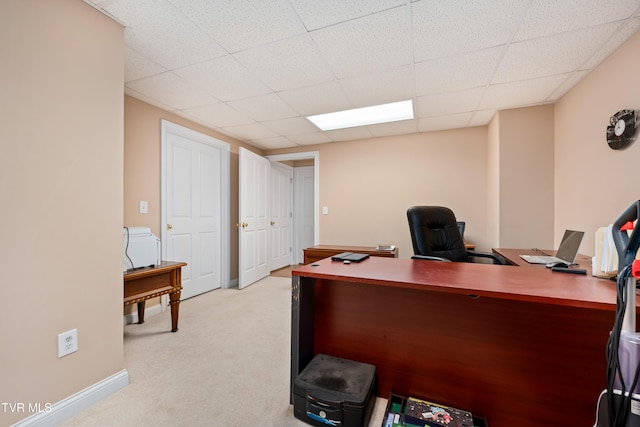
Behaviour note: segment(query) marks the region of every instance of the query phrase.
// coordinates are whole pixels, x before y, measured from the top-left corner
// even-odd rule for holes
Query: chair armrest
[[[467,252],[468,256],[473,257],[489,258],[492,259],[494,264],[505,265],[509,264],[503,259],[503,258],[496,254],[492,253],[484,252],[480,252],[472,250],[467,250]]]
[[[413,258],[411,259],[426,260],[430,260],[447,262],[451,262],[450,260],[445,258],[432,256],[415,255],[411,257]]]

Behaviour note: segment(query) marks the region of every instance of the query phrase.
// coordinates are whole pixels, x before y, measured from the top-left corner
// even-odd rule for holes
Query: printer
[[[123,232],[123,271],[125,271],[159,265],[161,262],[161,248],[160,239],[154,235],[149,227],[124,227]]]

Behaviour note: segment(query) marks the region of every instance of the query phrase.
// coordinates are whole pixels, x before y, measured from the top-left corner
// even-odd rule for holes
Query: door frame
[[[320,158],[319,151],[312,151],[308,152],[303,152],[284,154],[263,156],[273,162],[303,160],[314,159],[314,245],[319,245],[319,168]],[[294,221],[295,223],[295,216]]]
[[[167,182],[166,178],[167,168],[166,162],[167,158],[167,133],[177,134],[196,142],[221,149],[221,168],[220,172],[221,192],[221,267],[220,276],[222,289],[230,288],[230,145],[224,141],[166,120],[161,118],[161,160],[160,170],[161,180],[160,203],[160,235],[162,247],[162,253],[166,253],[167,236],[166,221]]]

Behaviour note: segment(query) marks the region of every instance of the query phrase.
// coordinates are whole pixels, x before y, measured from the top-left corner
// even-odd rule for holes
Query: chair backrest
[[[435,256],[445,258],[455,262],[464,262],[468,261],[468,256],[460,230],[453,211],[449,208],[437,206],[415,206],[407,209],[407,214],[412,242],[415,255]]]

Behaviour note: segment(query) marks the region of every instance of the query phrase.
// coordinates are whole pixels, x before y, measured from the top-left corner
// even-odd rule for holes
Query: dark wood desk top
[[[427,291],[490,297],[494,298],[614,311],[616,306],[616,291],[614,282],[582,275],[555,273],[546,268],[524,268],[487,264],[443,262],[392,258],[372,257],[359,263],[345,264],[327,259],[293,269],[294,276],[364,283]]]
[[[514,265],[521,266],[525,266],[533,268],[546,268],[546,266],[541,264],[531,264],[522,259],[519,255],[548,255],[555,256],[557,251],[553,250],[526,249],[504,248],[493,248],[492,251],[501,256],[508,262]],[[592,269],[592,264],[591,257],[582,254],[578,254],[575,261],[578,265],[576,268],[586,269],[589,274]]]

